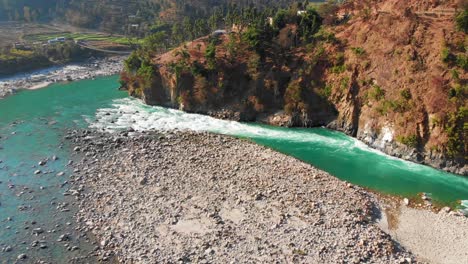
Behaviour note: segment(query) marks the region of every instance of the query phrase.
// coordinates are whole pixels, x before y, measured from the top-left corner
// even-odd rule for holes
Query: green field
[[[28,35],[23,38],[28,41],[34,42],[38,41],[45,42],[45,41],[59,37],[65,37],[70,39],[86,41],[106,41],[118,44],[126,45],[133,44],[139,44],[141,41],[141,39],[133,38],[129,38],[121,36],[114,36],[102,34],[94,33],[80,33],[65,32],[61,33],[52,33],[38,34]]]

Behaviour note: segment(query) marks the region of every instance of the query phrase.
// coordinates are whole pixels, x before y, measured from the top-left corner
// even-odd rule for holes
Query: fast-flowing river
[[[30,259],[63,260],[88,254],[93,246],[73,230],[73,207],[70,198],[62,193],[69,188],[67,181],[72,172],[67,170],[70,150],[63,136],[66,129],[91,127],[111,131],[116,131],[131,127],[137,130],[189,130],[215,132],[245,138],[295,157],[326,171],[339,178],[382,193],[406,196],[415,196],[421,192],[430,193],[434,201],[444,204],[455,205],[461,200],[468,200],[468,179],[420,165],[394,158],[369,148],[362,143],[341,133],[320,129],[291,129],[219,120],[210,117],[157,107],[149,107],[134,99],[127,98],[126,93],[117,90],[117,77],[106,77],[96,79],[55,85],[39,90],[21,92],[0,101],[0,260],[10,261],[25,253]],[[70,241],[57,241],[62,235],[69,233]],[[48,161],[44,166],[37,165],[42,160]],[[57,156],[59,160],[53,160],[52,156]]]

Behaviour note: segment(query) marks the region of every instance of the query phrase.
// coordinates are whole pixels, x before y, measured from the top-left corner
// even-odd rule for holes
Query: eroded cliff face
[[[348,4],[344,9],[354,17],[347,23],[333,29],[338,39],[345,41],[344,55],[346,59],[347,70],[342,73],[329,75],[328,80],[336,85],[344,79],[349,78],[349,87],[342,93],[335,93],[331,98],[340,113],[336,122],[331,127],[349,132],[356,132],[355,136],[372,146],[389,154],[466,175],[466,117],[467,102],[466,97],[466,66],[455,63],[450,57],[466,60],[467,39],[465,34],[456,30],[454,20],[458,5],[457,1],[378,1],[355,1]]]
[[[292,24],[283,28],[268,47],[260,52],[247,45],[238,34],[201,38],[152,60],[153,76],[147,79],[126,76],[127,88],[132,95],[140,97],[148,104],[168,106],[186,111],[207,114],[220,118],[244,121],[256,121],[283,126],[324,126],[345,132],[360,139],[371,146],[392,155],[464,175],[468,174],[466,163],[467,79],[466,68],[459,61],[466,57],[467,38],[465,34],[456,30],[453,21],[457,5],[456,1],[426,1],[422,4],[414,4],[422,1],[351,1],[340,10],[340,14],[351,15],[351,19],[341,25],[323,29],[310,45],[296,46],[296,29]],[[207,55],[214,45],[215,55]]]
[[[305,50],[301,48],[294,51],[303,54],[299,56],[278,44],[265,51],[260,55],[242,42],[239,35],[222,35],[215,38],[207,37],[196,40],[161,56],[154,58],[152,63],[154,74],[148,79],[126,76],[127,82],[126,87],[132,95],[142,98],[149,105],[161,105],[179,109],[189,112],[207,114],[220,118],[242,121],[260,121],[277,125],[288,126],[313,126],[326,125],[336,118],[337,112],[327,98],[315,90],[324,83],[324,72],[328,65],[328,57],[324,52],[319,56],[306,54]],[[211,59],[205,55],[207,46],[216,41],[216,55]],[[295,37],[289,28],[283,34],[288,38]],[[290,46],[289,42],[283,45]],[[309,85],[316,82],[314,86]],[[306,70],[309,74],[304,74]]]

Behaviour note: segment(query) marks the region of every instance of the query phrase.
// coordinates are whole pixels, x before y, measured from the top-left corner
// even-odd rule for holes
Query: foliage
[[[284,98],[285,102],[285,111],[289,114],[306,113],[308,110],[308,106],[304,99],[304,92],[305,92],[303,88],[298,81],[292,81],[288,86],[285,92]]]
[[[302,41],[304,42],[308,42],[312,40],[314,35],[318,32],[322,24],[322,19],[315,9],[313,9],[309,8],[306,12],[298,17],[299,22],[297,23],[298,25],[298,29],[299,35]]]
[[[404,99],[406,100],[410,100],[412,97],[410,89],[406,88],[404,89],[400,92],[400,96]]]
[[[466,85],[456,84],[454,87],[449,90],[449,96],[450,98],[461,99],[465,99],[468,94],[468,86]]]
[[[135,72],[141,67],[142,63],[141,59],[139,57],[136,52],[134,52],[124,61],[124,65],[126,72],[131,73]]]
[[[145,80],[146,84],[149,85],[152,81],[154,74],[154,70],[152,66],[149,63],[145,62],[144,61],[139,69],[138,68],[137,75]]]
[[[455,82],[459,82],[460,80],[460,76],[459,72],[455,69],[452,69],[451,72],[452,78]]]
[[[381,87],[377,85],[373,85],[371,90],[369,91],[368,96],[372,99],[376,101],[379,101],[385,98],[385,92]]]
[[[259,28],[255,27],[249,27],[246,31],[242,36],[242,40],[246,42],[252,49],[257,50],[260,48],[261,42],[261,35],[262,33]]]
[[[342,73],[346,71],[346,66],[344,65],[338,65],[331,68],[331,70],[332,73],[338,74]]]
[[[365,54],[365,50],[361,47],[354,47],[350,49],[355,53],[353,54],[356,54],[357,56],[361,56]]]
[[[318,93],[318,94],[324,98],[329,98],[331,96],[332,92],[332,86],[330,85],[325,85],[325,87],[324,88],[319,90]]]
[[[330,43],[334,43],[338,42],[338,41],[335,35],[331,32],[322,27],[314,36],[314,39]]]
[[[415,148],[417,147],[419,143],[418,142],[418,135],[402,136],[401,135],[396,137],[396,140],[401,143],[410,147]]]
[[[167,35],[165,31],[161,31],[156,33],[151,34],[142,40],[142,48],[148,52],[151,52],[156,51],[159,49],[163,49],[167,47],[167,43],[165,43],[166,39],[167,39]]]
[[[450,51],[447,47],[444,47],[441,52],[441,58],[444,63],[449,63],[451,61],[451,57],[453,56]]]
[[[456,62],[457,66],[466,71],[468,70],[468,59],[466,55],[464,54],[460,54],[456,56]]]
[[[285,27],[287,23],[289,23],[291,19],[290,18],[290,12],[284,9],[283,9],[278,10],[278,11],[273,19],[273,26],[277,29],[281,29]]]
[[[468,9],[465,9],[465,10],[461,12],[458,14],[457,15],[455,19],[456,25],[458,30],[465,32],[463,33],[468,33]]]
[[[205,51],[205,57],[207,61],[208,67],[208,69],[212,70],[215,68],[216,60],[216,46],[213,40],[207,47]]]
[[[350,78],[347,76],[343,78],[340,82],[340,89],[343,90],[344,90],[349,87]]]
[[[468,107],[462,106],[455,113],[451,113],[445,126],[445,130],[448,136],[447,152],[451,157],[455,157],[461,155],[466,156],[466,151],[467,145],[465,139],[466,135],[467,125],[466,121],[468,117]]]

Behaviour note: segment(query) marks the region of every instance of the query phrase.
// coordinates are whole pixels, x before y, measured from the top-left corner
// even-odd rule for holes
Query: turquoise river
[[[454,206],[468,200],[468,179],[420,165],[394,158],[369,148],[362,143],[341,133],[319,128],[315,129],[291,129],[219,120],[210,117],[185,113],[176,110],[146,106],[137,100],[128,98],[125,93],[117,90],[117,77],[105,77],[94,80],[88,80],[64,84],[56,84],[40,90],[22,91],[15,95],[0,100],[0,263],[10,263],[23,253],[31,259],[65,263],[72,258],[87,255],[93,247],[88,238],[74,231],[73,198],[62,194],[69,188],[68,179],[73,172],[66,169],[70,156],[70,148],[63,136],[68,129],[89,127],[112,132],[131,127],[137,130],[156,130],[160,131],[181,130],[207,131],[245,138],[305,161],[343,180],[383,193],[409,197],[413,197],[423,192],[430,193],[435,202]],[[58,240],[64,234],[71,238],[66,243]],[[48,160],[45,166],[37,165],[41,160]],[[58,160],[51,160],[56,155]]]

